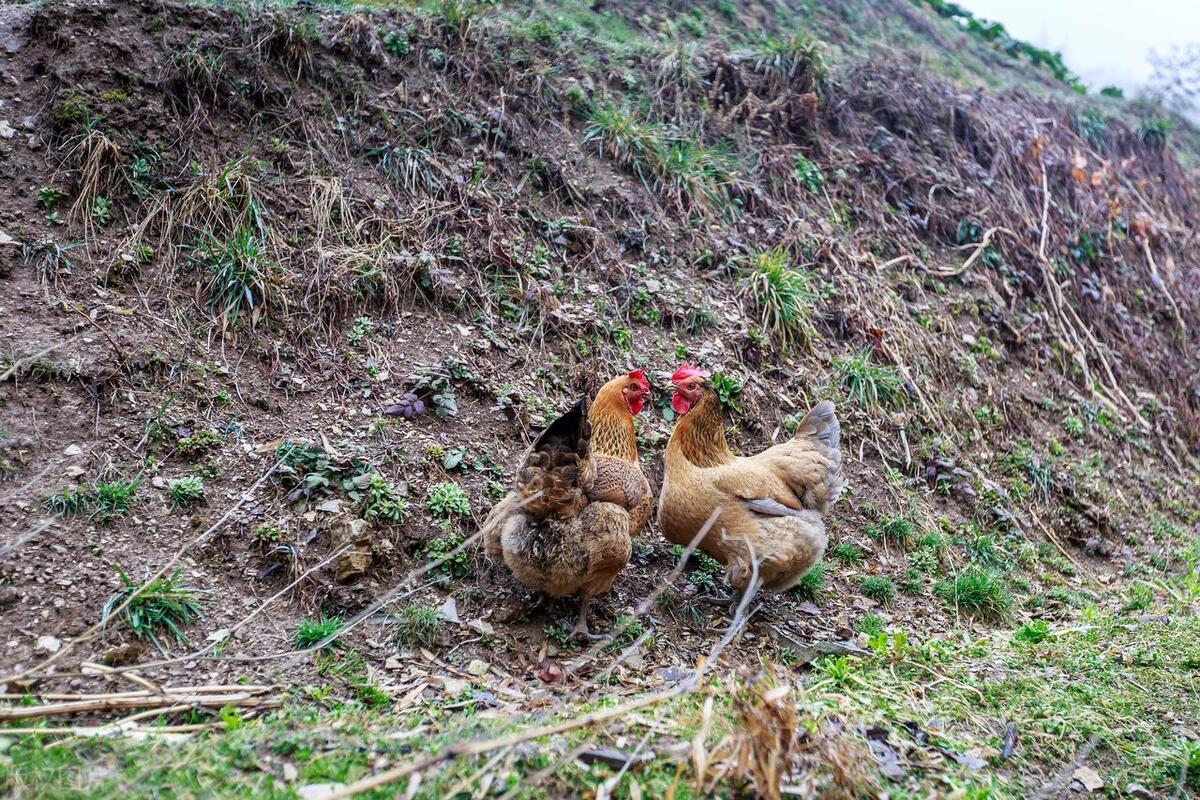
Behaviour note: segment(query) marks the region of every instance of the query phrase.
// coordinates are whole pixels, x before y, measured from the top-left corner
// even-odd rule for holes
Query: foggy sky
[[[1109,0],[957,0],[979,17],[1003,23],[1011,35],[1047,49],[1062,52],[1066,66],[1080,76],[1093,92],[1106,85],[1120,86],[1129,96],[1150,77],[1152,70],[1146,58],[1152,48],[1165,52],[1172,45],[1200,41],[1200,0],[1142,0],[1132,3]]]

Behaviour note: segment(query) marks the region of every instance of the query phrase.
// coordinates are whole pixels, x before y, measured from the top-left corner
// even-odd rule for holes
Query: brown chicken
[[[822,556],[827,542],[822,516],[842,491],[839,427],[832,402],[824,401],[812,409],[798,426],[794,438],[751,457],[735,457],[729,449],[717,397],[704,381],[710,373],[685,364],[671,376],[675,389],[673,408],[680,415],[665,452],[665,473],[658,508],[658,520],[668,541],[688,545],[718,506],[721,514],[698,546],[726,566],[729,583],[740,592],[746,590],[752,575],[752,557],[758,561],[761,586],[779,592],[794,586]]]
[[[580,592],[580,609],[575,631],[576,638],[588,638],[588,607],[592,597],[609,590],[618,572],[627,564],[631,553],[631,539],[648,521],[653,504],[649,483],[639,467],[633,417],[642,409],[650,385],[640,369],[607,382],[599,391],[589,410],[583,399],[542,433],[526,454],[513,490],[492,509],[482,526],[486,551],[491,558],[505,562],[519,581],[554,598]]]

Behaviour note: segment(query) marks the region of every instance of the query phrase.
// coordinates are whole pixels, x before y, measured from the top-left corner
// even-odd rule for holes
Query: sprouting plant
[[[201,429],[191,435],[179,439],[176,448],[180,455],[190,458],[197,458],[219,448],[223,442],[222,436],[211,429]]]
[[[825,177],[820,168],[802,154],[797,154],[793,161],[793,173],[797,181],[807,190],[814,193],[819,192],[824,185]]]
[[[1039,644],[1049,638],[1050,634],[1050,629],[1048,623],[1042,620],[1032,620],[1021,625],[1014,633],[1013,640],[1031,644]]]
[[[203,482],[199,477],[189,476],[170,481],[167,487],[167,493],[174,507],[182,506],[194,503],[203,499],[205,490]]]
[[[283,527],[273,524],[265,523],[257,526],[253,532],[254,538],[263,544],[275,544],[281,542],[285,537],[285,531]]]
[[[343,626],[341,618],[336,616],[322,615],[318,620],[307,619],[302,620],[293,635],[293,646],[298,649],[307,649],[330,637],[339,633]],[[338,645],[338,641],[335,637],[321,649],[327,651]]]
[[[893,581],[889,577],[880,575],[865,575],[860,577],[860,590],[864,596],[882,603],[890,602],[896,596],[896,589]]]
[[[91,201],[90,211],[90,215],[95,222],[101,225],[108,225],[112,220],[113,201],[109,198],[102,196],[97,196]]]
[[[356,319],[353,326],[347,333],[347,339],[351,345],[355,345],[364,338],[370,335],[375,329],[375,325],[372,319],[368,316],[363,316]]]
[[[382,38],[383,44],[388,53],[394,56],[400,57],[408,54],[411,48],[410,39],[412,31],[412,26],[410,25],[400,30],[393,30],[386,33]]]
[[[153,176],[154,168],[151,160],[144,157],[138,157],[130,164],[130,182],[135,195],[143,197],[149,194],[153,187]]]
[[[159,577],[142,588],[122,570],[117,569],[123,588],[108,599],[101,612],[101,624],[107,627],[119,607],[128,602],[120,612],[120,620],[140,639],[149,639],[161,650],[158,634],[164,628],[179,642],[186,642],[187,638],[180,629],[202,616],[202,602],[200,592],[185,585],[179,580],[180,568],[176,569],[171,575]]]
[[[934,587],[934,593],[948,605],[965,612],[987,618],[1000,618],[1011,607],[1012,599],[1002,580],[991,571],[973,566],[964,570],[953,580],[939,581]]]
[[[890,408],[902,404],[905,397],[902,380],[898,371],[894,367],[871,364],[871,350],[867,347],[851,357],[834,359],[833,366],[841,385],[850,397],[864,407],[879,407]]]
[[[743,391],[743,386],[737,376],[720,372],[714,372],[708,380],[709,385],[716,395],[721,404],[725,407],[740,413],[742,409],[738,399]]]
[[[388,482],[378,473],[370,474],[369,482],[364,493],[361,510],[364,519],[371,520],[385,520],[397,524],[401,523],[406,519],[408,512],[408,504],[397,488]]]
[[[785,249],[778,247],[771,250],[754,252],[742,263],[742,282],[743,290],[759,310],[763,327],[777,336],[785,347],[793,343],[807,344],[815,335],[811,320],[813,307],[821,296],[814,285],[812,274],[805,270],[792,268],[790,257]]]
[[[883,633],[884,629],[884,621],[882,616],[874,612],[868,612],[859,621],[858,627],[860,632],[872,637]]]
[[[38,204],[44,208],[51,209],[58,205],[66,196],[66,193],[52,186],[41,186],[38,191]]]
[[[445,520],[451,520],[470,516],[471,512],[469,499],[466,493],[458,484],[449,482],[442,482],[429,487],[426,502],[427,508],[436,519]]]
[[[1029,442],[1019,442],[1004,458],[1004,466],[1008,472],[1028,482],[1028,487],[1032,488],[1038,497],[1045,499],[1049,497],[1054,488],[1056,481],[1054,470],[1047,457],[1037,452]]]
[[[616,652],[631,645],[644,635],[646,629],[637,618],[628,614],[622,614],[617,619],[612,632],[613,640],[604,648],[608,652]],[[643,642],[648,648],[653,642],[653,637],[649,637]]]
[[[409,604],[401,611],[396,630],[396,639],[403,643],[421,645],[428,647],[435,645],[440,637],[441,625],[442,620],[437,610],[432,608],[416,604]]]
[[[814,601],[818,599],[824,586],[825,567],[822,562],[817,562],[800,580],[790,591],[791,595],[801,600]]]
[[[1085,429],[1084,422],[1077,416],[1073,415],[1069,415],[1062,420],[1062,426],[1065,432],[1070,436],[1074,438],[1083,435]]]
[[[429,573],[435,583],[444,586],[454,579],[469,576],[471,571],[469,556],[465,550],[461,549],[462,537],[455,535],[436,536],[428,540],[422,550],[421,554],[430,569]]]
[[[252,328],[263,312],[270,295],[271,281],[278,268],[257,232],[248,226],[238,226],[233,236],[222,240],[206,235],[190,248],[189,260],[200,272],[200,290],[206,305],[220,320],[224,329],[233,326],[243,317],[248,317]]]

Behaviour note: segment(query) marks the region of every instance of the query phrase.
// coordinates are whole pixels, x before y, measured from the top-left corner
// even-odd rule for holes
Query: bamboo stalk
[[[38,706],[23,706],[0,708],[0,722],[67,714],[143,708],[160,708],[180,705],[193,706],[223,707],[227,705],[243,707],[276,707],[282,702],[280,696],[261,697],[248,693],[234,694],[182,695],[165,698],[157,697],[131,697],[56,703]]]
[[[215,685],[168,687],[162,687],[162,694],[170,696],[182,694],[210,694],[226,692],[258,694],[279,689],[278,685]],[[36,699],[53,701],[102,700],[160,696],[158,692],[152,692],[148,690],[132,690],[124,692],[89,694],[87,693],[49,693],[32,695]],[[0,694],[0,700],[21,701],[30,695]]]

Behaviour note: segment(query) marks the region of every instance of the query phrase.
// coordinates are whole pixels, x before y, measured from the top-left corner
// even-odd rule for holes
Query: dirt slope
[[[117,622],[58,657],[57,649],[92,626],[126,574],[136,584],[179,554],[178,582],[202,592],[204,617],[157,644],[174,656],[213,643],[218,655],[145,667],[155,681],[336,683],[310,654],[248,661],[292,649],[300,620],[352,616],[401,586],[400,596],[345,637],[373,682],[398,696],[388,659],[422,665],[421,648],[394,642],[406,606],[435,610],[452,598],[463,625],[440,631],[435,662],[462,672],[475,659],[493,660],[519,691],[535,694],[569,655],[557,634],[571,604],[541,608],[474,547],[410,585],[400,579],[460,544],[503,490],[527,436],[608,376],[639,366],[656,375],[687,358],[717,370],[737,447],[748,453],[785,436],[799,413],[826,396],[840,404],[850,492],[829,519],[833,552],[808,596],[769,597],[727,661],[730,670],[812,640],[843,641],[879,624],[920,641],[963,630],[977,637],[1033,619],[1075,621],[1080,605],[1120,606],[1134,577],[1178,575],[1196,536],[1200,423],[1198,182],[1176,157],[1171,133],[1150,110],[1062,92],[1049,77],[957,33],[917,5],[810,8],[812,28],[830,44],[792,35],[806,9],[724,4],[447,4],[388,10],[240,8],[146,1],[0,6],[7,38],[0,59],[0,482],[0,600],[11,688],[96,686],[77,674],[80,661],[155,662],[164,655]],[[641,624],[655,643],[621,671],[635,681],[692,665],[725,623],[687,598],[714,577],[700,562]],[[675,558],[653,528],[599,612],[611,628],[669,572]],[[367,573],[339,583],[330,559],[345,519],[375,513]],[[644,467],[657,483],[671,418],[663,391],[638,420]],[[973,569],[988,573],[1000,588],[976,617],[946,599],[945,582]],[[957,42],[968,65],[955,83],[924,68],[906,42]],[[757,264],[782,267],[786,321],[749,286]],[[1007,785],[1036,788],[1053,770],[1037,757],[1003,774]],[[1008,89],[975,89],[971,73],[993,64],[1014,76]],[[252,624],[225,633],[279,592]],[[47,656],[70,677],[45,681]],[[1004,734],[999,718],[984,726],[990,741]]]

